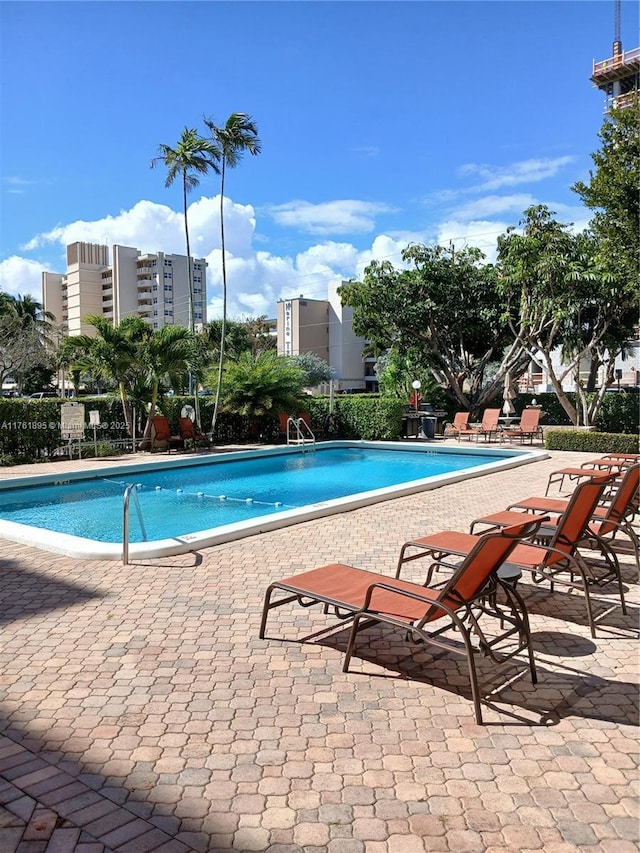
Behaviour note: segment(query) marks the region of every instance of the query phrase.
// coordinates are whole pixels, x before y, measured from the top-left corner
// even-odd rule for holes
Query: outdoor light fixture
[[[421,381],[416,379],[412,382],[412,386],[414,390],[414,399],[416,413],[418,410],[418,393],[421,386]]]

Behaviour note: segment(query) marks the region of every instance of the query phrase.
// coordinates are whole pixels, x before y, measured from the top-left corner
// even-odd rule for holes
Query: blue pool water
[[[127,484],[137,484],[137,500],[131,499],[129,541],[133,543],[182,538],[196,533],[291,511],[328,502],[351,495],[379,490],[484,466],[511,458],[526,455],[519,451],[420,452],[385,447],[347,446],[321,446],[310,452],[271,452],[266,455],[234,454],[234,458],[216,457],[187,464],[148,465],[141,469],[108,469],[104,476],[69,481],[0,489],[0,519],[6,521],[101,542],[121,543],[123,495]],[[34,531],[34,544],[38,544],[38,531]]]

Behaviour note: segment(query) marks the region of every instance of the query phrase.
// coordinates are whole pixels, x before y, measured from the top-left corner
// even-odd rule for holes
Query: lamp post
[[[414,390],[414,402],[416,414],[418,411],[418,394],[421,387],[421,381],[416,379],[412,382],[412,386]]]
[[[620,390],[621,380],[623,371],[621,370],[623,369],[616,369],[615,371],[615,375],[617,382],[617,387],[618,393]]]

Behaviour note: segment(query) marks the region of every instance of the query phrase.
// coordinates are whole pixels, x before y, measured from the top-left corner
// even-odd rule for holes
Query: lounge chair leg
[[[266,591],[261,620],[259,632],[259,638],[264,640],[265,634],[266,624],[268,616],[270,609],[270,601],[272,593],[273,593],[274,587],[270,586]]]
[[[344,672],[348,672],[350,662],[352,655],[359,623],[361,616],[356,613],[352,624],[347,647],[343,663],[342,670]]]

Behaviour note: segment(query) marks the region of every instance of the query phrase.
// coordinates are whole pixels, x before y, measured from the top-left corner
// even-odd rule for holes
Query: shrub
[[[342,395],[334,397],[334,410],[333,417],[329,417],[329,399],[325,397],[317,397],[309,398],[307,407],[311,416],[313,432],[320,437],[334,437],[334,433],[343,438],[371,440],[388,440],[397,439],[400,435],[404,402],[395,398],[372,395],[359,395]]]
[[[630,389],[626,391],[607,393],[604,399],[595,421],[596,428],[603,432],[613,432],[637,434],[638,430],[640,396],[637,389]]]
[[[559,450],[602,453],[639,453],[639,441],[637,436],[621,433],[592,432],[583,430],[546,430],[545,435],[545,448],[549,450]]]

